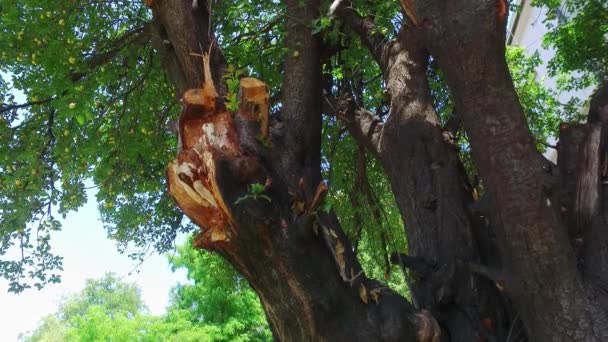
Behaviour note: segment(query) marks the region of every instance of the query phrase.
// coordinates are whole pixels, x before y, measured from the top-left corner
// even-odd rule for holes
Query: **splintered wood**
[[[183,102],[187,105],[193,105],[200,106],[202,111],[206,113],[213,113],[215,110],[216,102],[218,95],[214,85],[210,68],[210,57],[208,53],[200,55],[191,53],[192,56],[200,57],[203,59],[204,71],[204,79],[203,88],[188,89],[183,96]]]
[[[230,113],[224,112],[205,116],[197,120],[184,120],[179,124],[184,126],[182,130],[188,134],[182,141],[182,148],[176,159],[170,163],[167,170],[168,186],[168,191],[178,205],[193,222],[204,229],[196,240],[203,246],[222,241],[228,242],[231,236],[232,220],[228,207],[224,201],[217,183],[217,162],[222,159],[235,158],[241,154],[231,118]],[[186,104],[184,112],[193,111]]]
[[[183,108],[179,123],[178,138],[178,155],[167,167],[168,192],[177,204],[190,219],[201,228],[201,233],[194,239],[197,247],[211,248],[230,242],[237,232],[235,223],[228,206],[233,204],[225,202],[218,180],[218,166],[221,161],[227,161],[234,178],[240,181],[247,181],[250,175],[256,172],[258,166],[257,159],[246,155],[241,148],[231,112],[216,109],[217,93],[211,76],[208,53],[203,56],[205,79],[203,87],[187,90],[182,97]],[[241,82],[241,101],[239,115],[248,120],[255,120],[260,123],[260,131],[265,135],[268,131],[268,97],[265,84],[255,79],[249,78]]]
[[[260,135],[262,138],[266,138],[268,134],[268,123],[269,101],[269,96],[267,90],[266,84],[254,78],[242,78],[240,81],[240,106],[239,111],[242,116],[248,120],[256,120],[260,126]]]

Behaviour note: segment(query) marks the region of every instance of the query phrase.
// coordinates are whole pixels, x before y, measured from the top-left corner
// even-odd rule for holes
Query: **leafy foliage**
[[[182,216],[162,189],[165,164],[175,147],[175,140],[166,123],[177,115],[176,101],[151,47],[142,43],[145,25],[151,14],[138,2],[115,6],[102,2],[85,4],[6,0],[2,2],[0,10],[0,46],[9,46],[0,55],[0,71],[3,78],[0,97],[0,144],[5,147],[0,154],[0,232],[2,237],[0,271],[10,281],[12,291],[59,281],[56,271],[61,270],[61,257],[52,254],[49,242],[53,231],[61,229],[57,216],[79,208],[87,200],[85,190],[92,185],[97,188],[97,201],[109,235],[119,242],[121,252],[130,241],[143,250],[152,245],[162,252],[168,249],[177,231],[188,229],[180,224]],[[20,252],[7,254],[11,250]]]
[[[239,85],[239,77],[243,74],[243,70],[237,69],[232,65],[228,65],[224,79],[228,90],[225,96],[225,100],[226,107],[229,111],[233,111],[237,110],[238,106],[238,100],[237,96]]]
[[[170,315],[177,315],[186,319],[193,324],[203,324],[213,328],[214,341],[268,341],[272,339],[261,304],[257,296],[249,286],[248,282],[218,255],[209,252],[196,250],[189,244],[178,248],[177,256],[169,258],[173,268],[186,268],[188,272],[188,277],[194,281],[194,285],[181,285],[175,288],[172,294],[172,304],[170,308]]]
[[[80,293],[76,294],[64,301],[60,309],[62,320],[69,320],[74,317],[86,315],[89,308],[95,306],[101,308],[103,313],[111,316],[119,313],[123,313],[128,316],[132,316],[145,310],[145,306],[140,297],[140,290],[133,284],[123,283],[115,274],[109,273],[100,279],[88,279],[84,288]]]
[[[48,315],[42,319],[41,323],[37,329],[28,335],[21,335],[20,339],[27,342],[45,341],[46,342],[57,342],[65,340],[66,328],[56,315]]]
[[[543,40],[544,45],[555,48],[556,54],[549,63],[549,68],[553,76],[564,76],[561,83],[564,89],[580,89],[606,80],[608,76],[608,0],[596,0],[592,1],[578,0],[559,1],[551,0],[537,0],[532,3],[538,6],[544,6],[550,10],[545,23],[550,30]]]
[[[325,131],[327,139],[324,143],[323,149],[331,167],[325,171],[326,178],[330,180],[330,195],[327,200],[337,213],[346,232],[355,246],[359,259],[368,276],[383,280],[404,295],[408,293],[405,284],[402,271],[388,263],[388,259],[391,252],[406,250],[406,242],[404,238],[402,221],[387,179],[377,162],[370,158],[365,157],[366,173],[358,176],[355,162],[358,149],[352,138],[340,134],[341,127],[335,122],[332,126],[327,125]],[[369,183],[369,192],[364,192],[356,180],[365,177]]]
[[[544,151],[546,147],[542,143],[546,143],[549,136],[557,136],[558,126],[561,121],[559,114],[560,105],[556,99],[556,94],[546,88],[536,80],[536,69],[542,62],[537,52],[530,56],[526,56],[523,48],[517,47],[512,47],[507,50],[507,61],[510,67],[511,75],[515,84],[517,93],[524,110],[531,132],[537,140],[539,150]]]
[[[152,247],[163,253],[169,249],[176,234],[192,228],[165,193],[164,168],[175,151],[175,137],[168,127],[178,115],[178,102],[163,72],[158,55],[149,43],[150,11],[139,1],[117,4],[110,2],[79,3],[32,0],[4,0],[0,6],[0,45],[9,47],[0,53],[0,145],[8,147],[0,152],[0,273],[11,282],[11,292],[60,280],[61,257],[53,254],[50,243],[53,232],[62,229],[58,217],[78,208],[87,200],[85,190],[94,186],[100,212],[109,236],[117,241],[122,253],[130,243],[138,249],[131,257],[140,258]],[[338,214],[346,231],[353,241],[366,272],[375,278],[384,279],[402,293],[407,294],[403,276],[388,263],[388,254],[406,251],[403,225],[386,177],[377,161],[364,154],[334,117],[326,116],[323,129],[323,174],[331,189],[328,201]],[[229,65],[225,80],[229,90],[225,98],[230,109],[236,108],[238,78],[246,75],[263,79],[270,87],[273,116],[281,109],[279,97],[284,56],[294,52],[284,49],[283,4],[279,1],[246,1],[226,0],[213,5],[212,20]],[[361,105],[385,120],[389,113],[381,71],[357,36],[327,15],[322,15],[311,24],[324,49],[322,58],[325,88],[333,95],[348,93]],[[571,13],[577,13],[567,25],[554,26],[546,42],[558,48],[558,55],[551,65],[556,74],[578,70],[583,77],[600,77],[606,65],[602,49],[593,45],[594,39],[605,43],[605,16],[590,17],[592,13],[606,13],[591,2],[570,0],[566,3]],[[549,135],[554,137],[559,120],[575,119],[577,102],[565,107],[554,100],[555,95],[535,80],[534,70],[540,62],[538,56],[525,56],[522,50],[510,49],[507,55],[514,80],[531,128],[542,150]],[[372,2],[357,0],[352,3],[360,14],[372,18],[377,30],[389,39],[395,37],[403,19],[397,1]],[[455,109],[440,71],[430,62],[428,77],[437,110],[444,124]],[[459,140],[464,164],[474,173],[467,137],[461,133]],[[252,187],[251,197],[265,200],[264,194]],[[537,0],[539,4],[557,8],[557,1]],[[364,159],[365,172],[357,170],[357,158]],[[323,1],[323,13],[327,13],[330,1]]]

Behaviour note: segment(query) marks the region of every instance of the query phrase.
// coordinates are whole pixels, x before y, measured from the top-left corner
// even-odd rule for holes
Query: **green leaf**
[[[259,183],[255,183],[250,185],[251,193],[254,194],[260,194],[264,192],[265,191],[265,187],[263,184]]]

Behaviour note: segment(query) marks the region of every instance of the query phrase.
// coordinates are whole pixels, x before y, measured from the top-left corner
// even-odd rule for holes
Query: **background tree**
[[[90,340],[129,340],[129,336],[137,336],[139,329],[151,320],[151,316],[144,317],[145,308],[141,299],[139,290],[135,285],[122,282],[116,275],[109,273],[102,278],[95,280],[89,278],[81,292],[67,297],[60,306],[57,313],[44,317],[40,326],[28,336],[23,337],[24,341],[64,341],[68,339],[77,341]]]
[[[550,93],[534,84],[531,69],[538,60],[525,60],[509,72],[506,62],[522,52],[505,52],[506,1],[337,1],[330,16],[328,1],[148,1],[144,4],[112,2],[50,4],[7,0],[2,3],[2,55],[3,71],[12,73],[12,84],[4,83],[0,142],[12,152],[0,156],[2,254],[14,244],[24,252],[16,260],[4,259],[0,267],[15,291],[56,281],[62,260],[50,252],[49,235],[60,226],[54,218],[84,203],[85,180],[90,179],[98,189],[97,199],[109,233],[124,251],[127,244],[166,251],[176,233],[193,229],[161,188],[166,168],[169,192],[183,212],[201,229],[196,245],[219,253],[247,279],[260,298],[275,338],[282,340],[449,340],[459,341],[512,339],[596,341],[607,340],[604,274],[607,266],[605,220],[594,212],[593,224],[580,227],[573,198],[581,198],[579,170],[579,148],[587,135],[587,126],[560,126],[559,169],[541,156],[542,144],[558,122],[576,116],[560,109]],[[565,34],[558,28],[551,44],[583,36],[584,16],[605,12],[603,2],[592,12],[587,2],[570,0],[575,24]],[[604,45],[605,15],[594,16],[594,34],[579,47]],[[178,157],[166,167],[176,149],[169,122],[178,118]],[[592,168],[593,193],[602,193],[599,167]],[[252,80],[238,82],[246,74],[268,82],[268,94]],[[10,87],[25,92],[26,103],[15,103]],[[406,270],[409,294],[391,262]],[[555,68],[570,72],[577,64],[555,63]],[[602,74],[587,64],[580,69],[599,78]],[[210,53],[207,73],[199,55]],[[593,49],[593,58],[599,64],[602,49]]]
[[[533,2],[538,6],[545,6],[549,10],[546,24],[550,32],[545,36],[543,41],[544,45],[555,48],[556,54],[549,63],[549,68],[551,75],[561,77],[561,85],[566,89],[580,89],[600,83],[606,80],[608,71],[606,67],[607,60],[605,35],[607,31],[605,26],[607,10],[605,1],[568,1],[562,4],[554,1],[538,0]]]
[[[139,289],[133,284],[126,283],[110,272],[102,279],[88,280],[83,290],[66,298],[56,313],[43,318],[38,328],[23,337],[23,341],[134,341],[271,341],[271,334],[259,301],[254,293],[239,275],[217,256],[195,250],[189,244],[179,247],[179,252],[169,259],[174,268],[187,268],[189,277],[194,284],[182,285],[175,288],[171,299],[172,303],[163,317],[149,315],[141,299]],[[200,261],[209,267],[202,269]]]
[[[242,276],[235,272],[233,268],[217,255],[195,249],[189,243],[178,248],[178,253],[169,259],[173,269],[184,268],[188,269],[188,278],[192,280],[194,284],[179,285],[173,289],[168,315],[169,319],[174,316],[178,316],[190,322],[194,326],[205,326],[214,341],[271,341],[271,334],[259,299]]]
[[[87,281],[84,289],[79,293],[66,300],[61,306],[60,311],[63,315],[62,319],[68,320],[74,317],[84,315],[91,306],[100,306],[107,315],[112,316],[113,314],[122,313],[128,316],[132,316],[146,310],[144,304],[141,299],[140,290],[133,284],[123,283],[115,274],[109,273],[103,278],[98,280],[92,279]]]

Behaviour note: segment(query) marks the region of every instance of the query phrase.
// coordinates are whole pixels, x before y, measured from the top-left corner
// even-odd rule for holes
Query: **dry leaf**
[[[362,302],[366,304],[368,303],[367,289],[365,287],[363,283],[361,283],[360,286],[359,291],[359,295]]]
[[[330,229],[329,232],[332,237],[336,239],[338,238],[338,237],[334,230],[332,229]]]
[[[345,269],[344,248],[344,247],[340,241],[338,241],[335,247],[336,260],[339,266],[341,275],[342,274],[346,274],[344,273]]]
[[[370,295],[373,301],[374,301],[377,305],[379,300],[381,289],[380,287],[376,288],[375,288],[370,291]]]

